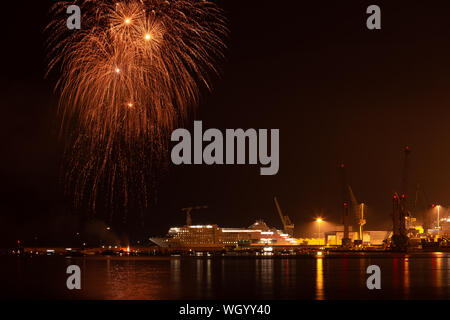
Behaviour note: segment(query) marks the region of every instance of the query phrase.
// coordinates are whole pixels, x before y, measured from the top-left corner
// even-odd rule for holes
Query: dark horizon
[[[157,201],[147,212],[144,227],[138,219],[132,218],[137,225],[124,226],[120,217],[112,223],[123,233],[129,233],[130,238],[165,234],[170,226],[184,224],[186,218],[180,208],[196,205],[208,205],[209,209],[193,213],[194,223],[213,223],[223,226],[246,227],[259,218],[280,229],[281,225],[272,198],[277,195],[283,210],[294,221],[298,235],[319,215],[334,223],[340,223],[341,190],[339,164],[346,163],[347,179],[357,198],[368,206],[366,229],[390,228],[391,195],[401,187],[403,150],[406,144],[412,149],[408,181],[408,197],[413,200],[417,183],[431,202],[449,206],[450,172],[445,165],[450,162],[450,152],[446,144],[450,137],[444,120],[449,118],[450,82],[446,76],[450,69],[450,29],[447,24],[448,3],[436,1],[432,7],[403,1],[377,3],[382,9],[382,30],[370,31],[365,27],[367,1],[334,2],[330,4],[262,1],[219,1],[219,5],[225,9],[231,31],[227,60],[221,67],[223,75],[214,81],[213,92],[204,94],[197,116],[188,120],[186,127],[191,131],[194,120],[202,120],[204,128],[255,128],[280,129],[280,170],[276,176],[259,176],[259,166],[170,166],[162,175],[155,197]],[[9,9],[2,22],[4,33],[0,82],[3,114],[1,126],[2,137],[0,167],[2,182],[0,208],[0,247],[12,246],[19,239],[26,241],[37,237],[53,241],[70,238],[80,221],[80,215],[72,207],[70,198],[64,196],[60,181],[61,145],[58,141],[57,95],[53,91],[55,76],[45,79],[46,63],[43,28],[49,20],[48,11],[53,0],[26,4],[8,3]],[[109,225],[108,212],[99,210],[100,220]]]

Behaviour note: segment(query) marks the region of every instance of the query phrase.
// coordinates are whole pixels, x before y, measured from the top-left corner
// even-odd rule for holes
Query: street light
[[[318,224],[319,241],[319,243],[321,242],[320,239],[321,241],[320,227],[322,220],[323,222],[322,218],[317,218],[316,221]]]

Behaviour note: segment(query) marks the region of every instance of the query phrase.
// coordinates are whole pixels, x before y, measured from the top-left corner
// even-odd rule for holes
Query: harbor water
[[[450,253],[398,254],[390,253],[377,256],[360,256],[313,258],[285,257],[86,257],[43,256],[29,257],[5,256],[0,257],[2,283],[1,297],[11,299],[101,299],[136,299],[140,300],[207,299],[308,299],[450,299]],[[381,290],[368,290],[366,283],[368,276],[366,268],[371,265],[378,265],[381,270]],[[78,265],[81,270],[81,290],[68,290],[66,284],[69,275],[65,272],[70,265]]]

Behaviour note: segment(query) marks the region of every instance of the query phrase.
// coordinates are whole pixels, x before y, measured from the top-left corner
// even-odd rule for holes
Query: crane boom
[[[409,161],[411,150],[409,146],[405,146],[404,151],[404,158],[403,171],[401,185],[401,191],[400,189],[401,194],[400,196],[405,199],[408,192],[408,181],[409,165]]]
[[[350,196],[350,200],[352,204],[352,208],[354,216],[357,218],[359,227],[359,240],[363,240],[363,224],[364,226],[366,224],[366,220],[364,218],[364,208],[365,204],[364,203],[360,203],[358,202],[354,193],[350,185],[348,185],[349,194]]]
[[[342,240],[342,246],[347,247],[351,246],[351,240],[349,237],[349,205],[348,194],[347,181],[346,176],[345,165],[342,163],[340,166],[342,194],[343,208],[343,213],[342,220],[344,227],[344,234]]]
[[[350,185],[347,185],[348,187],[350,198],[351,203],[352,205],[353,213],[357,218],[358,216],[358,211],[359,203],[356,198],[355,194],[354,194],[352,189]]]
[[[286,225],[285,220],[280,207],[276,196],[275,195],[274,200],[276,206],[277,212],[278,212],[283,225],[283,228],[286,229]]]
[[[276,196],[275,195],[274,200],[277,211],[279,214],[281,221],[283,225],[283,229],[285,233],[291,235],[289,236],[293,236],[294,229],[294,225],[290,219],[287,215],[285,217],[282,212]]]
[[[407,233],[406,219],[410,218],[410,213],[408,209],[407,197],[406,197],[408,186],[408,180],[409,156],[411,152],[410,148],[407,145],[404,150],[404,159],[403,172],[401,186],[401,190],[400,196],[396,193],[394,193],[393,200],[393,212],[392,216],[393,220],[393,226],[392,247],[398,249],[402,250],[406,250],[408,243],[409,239]]]

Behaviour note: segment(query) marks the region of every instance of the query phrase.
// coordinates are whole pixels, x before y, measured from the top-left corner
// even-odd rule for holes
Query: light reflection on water
[[[323,280],[324,282],[323,275],[323,258],[317,258],[316,261],[316,300],[322,300],[325,298],[324,293],[324,287]]]
[[[2,281],[6,288],[0,291],[2,297],[16,298],[63,299],[446,299],[450,298],[450,254],[439,254],[407,255],[396,254],[391,256],[330,258],[294,258],[276,257],[254,258],[236,257],[225,258],[215,257],[205,258],[183,257],[88,257],[84,258],[36,257],[31,258],[3,257],[1,262],[5,270]],[[65,287],[66,276],[65,269],[72,264],[78,264],[82,270],[82,290],[78,292],[69,292]],[[368,290],[366,286],[367,275],[366,270],[368,266],[374,264],[381,267],[382,290]]]
[[[433,259],[435,262],[435,268],[433,273],[435,273],[436,279],[435,287],[439,295],[440,293],[441,295],[443,283],[443,264],[442,253],[440,253],[435,257]]]
[[[93,281],[93,285],[88,287],[100,286],[104,292],[104,299],[141,299],[146,296],[149,299],[158,299],[159,293],[162,289],[163,283],[159,280],[170,274],[169,270],[160,269],[147,264],[141,266],[141,262],[133,259],[121,260],[107,258],[104,262],[106,269],[105,284],[101,282],[102,277],[101,273],[96,275],[97,279]],[[101,265],[99,264],[96,271],[101,272]]]
[[[206,285],[207,291],[207,295],[209,296],[211,295],[212,283],[212,276],[211,263],[212,265],[211,259],[209,259],[206,261],[207,267],[207,287]]]
[[[171,281],[171,285],[175,291],[179,291],[180,289],[181,284],[180,259],[175,258],[175,259],[170,260],[170,271]]]
[[[403,265],[402,269],[404,273],[403,281],[403,285],[405,292],[405,299],[408,299],[410,294],[410,283],[409,264],[409,258],[407,257],[403,259]]]

